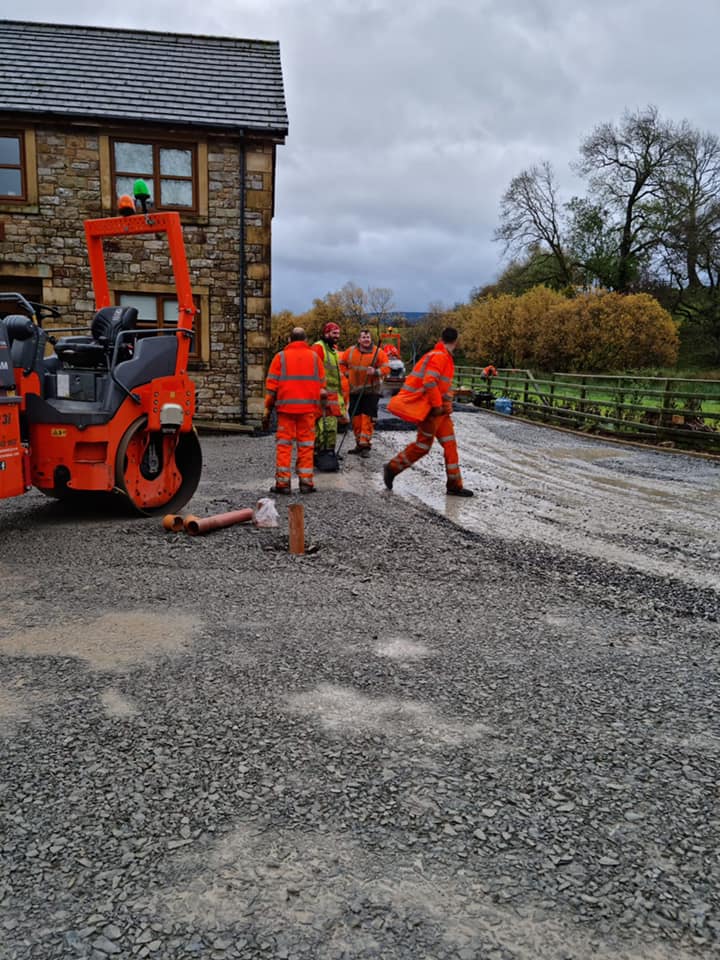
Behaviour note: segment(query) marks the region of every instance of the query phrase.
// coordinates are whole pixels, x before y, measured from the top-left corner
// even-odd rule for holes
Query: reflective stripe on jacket
[[[340,356],[341,371],[347,374],[351,393],[356,393],[364,389],[366,392],[379,393],[381,384],[380,380],[390,372],[389,362],[384,349],[373,346],[366,352],[361,351],[357,345],[345,350]],[[369,377],[366,369],[372,365],[377,372]]]
[[[325,386],[325,370],[321,360],[305,341],[294,341],[273,357],[266,381],[266,408],[276,407],[278,411],[288,413],[320,412],[320,395]]]
[[[387,410],[406,421],[418,423],[426,419],[431,409],[439,407],[452,400],[452,384],[454,376],[454,357],[441,340],[429,351],[420,358],[413,369],[406,377],[403,385],[400,390],[388,403]]]

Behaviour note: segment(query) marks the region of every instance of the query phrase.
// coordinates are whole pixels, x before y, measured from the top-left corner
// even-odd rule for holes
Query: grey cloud
[[[184,0],[148,4],[130,0],[121,7],[102,9],[86,0],[67,0],[61,9],[42,0],[9,0],[6,16],[280,40],[290,120],[289,142],[278,150],[278,192],[274,225],[273,309],[303,310],[316,298],[352,279],[364,286],[391,286],[400,309],[424,309],[431,300],[449,304],[466,297],[472,287],[492,280],[501,268],[501,250],[492,240],[501,196],[513,176],[526,166],[546,159],[553,163],[566,198],[582,188],[568,165],[577,157],[580,141],[600,122],[617,120],[625,110],[656,104],[664,116],[718,132],[715,104],[716,52],[720,5],[703,0],[633,0],[402,0],[210,0],[199,7]]]

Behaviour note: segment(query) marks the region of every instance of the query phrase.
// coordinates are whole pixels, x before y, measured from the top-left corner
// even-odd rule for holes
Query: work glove
[[[261,421],[261,427],[263,431],[267,432],[270,428],[270,424],[271,410],[266,409]]]
[[[444,411],[443,405],[440,406],[432,407],[429,415],[432,417],[438,417],[442,415]]]

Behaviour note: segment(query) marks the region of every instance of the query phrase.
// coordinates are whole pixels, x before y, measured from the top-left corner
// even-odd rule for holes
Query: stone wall
[[[183,216],[183,229],[192,286],[203,306],[202,360],[191,371],[198,388],[198,416],[204,419],[240,422],[242,414],[240,271],[245,260],[245,391],[246,423],[260,422],[263,405],[263,381],[269,357],[271,232],[274,146],[271,142],[249,142],[245,154],[245,258],[240,252],[241,155],[237,141],[207,136],[207,171],[198,170],[198,176],[207,178],[208,216]],[[102,130],[76,129],[37,126],[35,133],[37,159],[38,201],[35,209],[0,206],[0,262],[3,276],[33,276],[42,278],[44,302],[62,309],[62,325],[83,333],[89,329],[94,303],[83,229],[84,219],[113,215],[116,211],[103,208],[101,183],[108,182],[109,171],[103,168]],[[173,283],[163,238],[125,238],[104,243],[110,288],[141,292],[145,288],[154,293]],[[166,132],[143,133],[143,139],[171,139]]]

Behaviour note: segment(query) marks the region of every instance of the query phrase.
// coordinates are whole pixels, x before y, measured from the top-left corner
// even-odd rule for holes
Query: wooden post
[[[289,534],[289,552],[293,554],[304,554],[305,550],[304,523],[304,508],[302,504],[291,504],[288,508]]]

